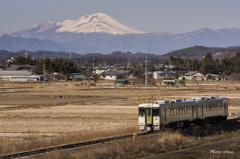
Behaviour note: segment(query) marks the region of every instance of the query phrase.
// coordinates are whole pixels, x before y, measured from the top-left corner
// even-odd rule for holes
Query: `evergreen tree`
[[[213,59],[212,55],[209,53],[204,57],[203,61],[202,59],[202,64],[200,69],[201,73],[205,74],[212,73],[217,74],[218,72],[216,65],[216,63]]]

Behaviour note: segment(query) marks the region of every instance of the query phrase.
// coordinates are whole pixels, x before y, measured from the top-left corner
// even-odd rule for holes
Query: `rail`
[[[141,132],[137,133],[125,134],[121,135],[113,136],[102,138],[94,139],[87,141],[78,142],[74,143],[62,144],[63,145],[52,146],[44,148],[42,148],[26,151],[18,152],[14,153],[10,153],[5,155],[0,156],[0,159],[8,159],[13,158],[22,157],[44,153],[59,150],[69,149],[72,148],[84,146],[91,145],[99,143],[103,143],[107,142],[112,141],[129,138],[134,138],[136,134],[136,136],[142,136],[147,135],[150,133],[148,132]]]

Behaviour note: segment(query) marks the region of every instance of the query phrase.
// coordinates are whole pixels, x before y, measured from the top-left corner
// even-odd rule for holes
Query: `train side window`
[[[182,107],[181,110],[181,114],[184,114],[184,107]]]
[[[139,115],[140,117],[144,117],[146,112],[146,109],[141,107],[139,107]]]
[[[190,110],[189,112],[189,108],[191,107],[187,106],[187,114],[189,114]]]

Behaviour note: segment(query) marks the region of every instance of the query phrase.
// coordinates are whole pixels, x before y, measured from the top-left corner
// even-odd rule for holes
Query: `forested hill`
[[[214,55],[216,54],[218,55],[217,58],[223,58],[220,56],[225,56],[226,53],[235,52],[240,52],[240,46],[224,48],[218,47],[212,47],[196,46],[192,46],[194,47],[185,48],[169,52],[169,53],[163,55],[165,58],[166,56],[168,57],[170,56],[183,58],[184,59],[188,58],[193,59],[201,59],[208,53],[210,53]]]

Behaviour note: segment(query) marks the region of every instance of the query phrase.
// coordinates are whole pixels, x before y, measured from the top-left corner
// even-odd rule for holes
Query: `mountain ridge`
[[[53,30],[57,33],[67,32],[74,33],[104,33],[116,35],[131,34],[140,34],[145,33],[134,29],[130,28],[117,21],[111,17],[105,14],[101,13],[94,13],[94,14],[82,16],[74,20],[66,20],[61,22],[57,22],[47,21],[27,28],[13,33],[12,35],[26,34],[30,31],[42,32],[50,30],[54,29]]]
[[[57,43],[61,47],[61,51],[72,51],[83,54],[92,52],[110,53],[114,51],[118,51],[145,52],[162,55],[173,50],[199,45],[209,47],[219,47],[240,46],[240,29],[236,28],[232,28],[230,29],[226,28],[215,30],[208,28],[202,28],[194,31],[183,33],[168,33],[164,32],[156,33],[130,32],[126,30],[124,34],[121,31],[121,26],[118,35],[114,27],[109,26],[114,26],[120,22],[117,22],[106,26],[103,22],[100,26],[101,16],[104,19],[112,18],[102,13],[92,14],[93,15],[82,16],[74,20],[68,20],[56,23],[49,21],[19,31],[8,35],[12,36],[26,38],[37,38],[41,40],[45,40],[47,39]],[[81,32],[81,27],[88,28]],[[102,32],[103,29],[107,32]],[[112,20],[106,20],[109,22]],[[104,18],[106,16],[109,18]],[[94,29],[99,28],[94,31]]]

